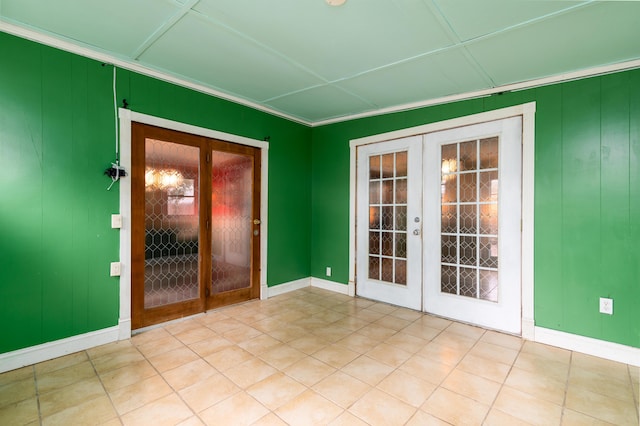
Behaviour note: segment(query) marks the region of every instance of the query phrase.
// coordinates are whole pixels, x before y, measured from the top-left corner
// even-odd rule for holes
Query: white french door
[[[357,294],[362,296],[516,334],[521,332],[521,149],[522,127],[521,116],[451,129],[398,140],[358,147],[357,199]],[[405,151],[408,159],[405,175],[401,160]],[[406,183],[407,189],[406,207],[401,190]],[[407,282],[397,281],[398,270]]]
[[[357,295],[383,301],[418,310],[422,308],[421,234],[422,222],[422,136],[418,136],[363,146],[358,149],[357,172],[357,221],[358,225],[357,238]]]
[[[423,207],[429,231],[424,237],[424,305],[427,312],[491,328],[519,334],[521,328],[521,117],[515,117],[425,135],[424,152],[425,186],[430,188]]]

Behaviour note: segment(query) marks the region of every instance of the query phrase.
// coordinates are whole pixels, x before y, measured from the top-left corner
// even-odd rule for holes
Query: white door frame
[[[118,213],[122,215],[123,221],[120,231],[120,256],[121,270],[120,283],[119,340],[131,338],[131,178],[131,123],[136,122],[230,142],[236,143],[261,149],[261,183],[260,218],[261,222],[260,245],[260,298],[264,299],[268,296],[267,281],[268,189],[268,155],[269,143],[240,136],[169,120],[120,108],[119,112],[120,158],[120,165],[127,171],[128,175],[119,181],[120,188],[120,209]]]
[[[534,339],[534,333],[534,205],[535,122],[536,102],[530,102],[525,104],[499,109],[443,121],[350,140],[350,191],[349,256],[349,295],[355,295],[356,262],[356,189],[357,147],[363,145],[416,135],[421,135],[434,132],[518,116],[522,116],[522,260],[521,284],[522,288],[522,337],[526,339]]]

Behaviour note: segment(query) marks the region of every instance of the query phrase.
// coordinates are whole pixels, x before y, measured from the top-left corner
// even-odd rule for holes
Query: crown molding
[[[0,31],[102,62],[187,88],[260,111],[281,118],[310,127],[317,127],[342,122],[413,110],[425,107],[490,96],[497,93],[512,92],[550,85],[580,79],[640,68],[640,59],[600,66],[572,72],[557,74],[552,76],[480,90],[377,109],[365,112],[315,121],[309,121],[293,115],[285,113],[252,101],[217,90],[202,84],[193,82],[173,75],[144,66],[130,59],[116,57],[111,54],[63,38],[11,23],[0,18]]]
[[[217,90],[202,84],[197,83],[160,71],[142,65],[134,60],[116,57],[109,53],[68,40],[62,38],[10,23],[0,18],[0,31],[22,38],[98,61],[109,64],[163,81],[187,88],[244,106],[301,124],[311,126],[312,122],[300,118],[265,106],[252,101]]]

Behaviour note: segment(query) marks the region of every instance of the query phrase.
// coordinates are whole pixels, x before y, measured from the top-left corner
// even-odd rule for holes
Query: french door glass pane
[[[212,210],[211,214],[212,250],[212,274],[211,293],[216,294],[227,291],[251,287],[251,254],[252,226],[253,162],[252,157],[238,154],[212,151]]]
[[[499,140],[497,136],[489,138],[442,145],[441,150],[441,183],[442,187],[441,208],[441,292],[497,302],[498,296],[498,159]]]
[[[144,305],[146,309],[198,298],[199,294],[198,274],[199,270],[198,252],[199,242],[198,232],[199,178],[199,148],[158,140],[146,139],[145,144],[145,250]]]
[[[369,278],[402,285],[407,285],[407,269],[406,265],[407,249],[407,151],[369,156],[369,274]]]

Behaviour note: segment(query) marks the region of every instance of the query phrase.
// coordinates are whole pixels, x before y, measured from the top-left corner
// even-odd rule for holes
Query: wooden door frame
[[[260,183],[260,251],[259,255],[260,275],[260,299],[266,299],[268,294],[267,283],[268,192],[268,157],[269,143],[267,142],[178,122],[120,108],[119,112],[120,158],[120,165],[129,172],[131,168],[131,123],[136,122],[178,131],[257,148],[261,150],[260,160],[261,164]],[[119,286],[120,290],[119,298],[120,304],[118,328],[119,332],[118,339],[129,339],[131,335],[131,245],[132,238],[131,220],[131,180],[128,176],[120,180],[120,211],[113,214],[119,213],[123,219],[123,224],[120,230],[120,260],[122,267]]]
[[[522,338],[533,339],[535,325],[534,316],[534,198],[535,130],[535,120],[536,102],[530,102],[524,104],[513,106],[428,124],[350,140],[350,186],[349,237],[349,273],[348,294],[355,295],[356,277],[356,184],[357,148],[362,145],[429,133],[522,115],[522,238],[521,245],[522,261],[521,284],[522,313],[521,317],[522,331]]]

